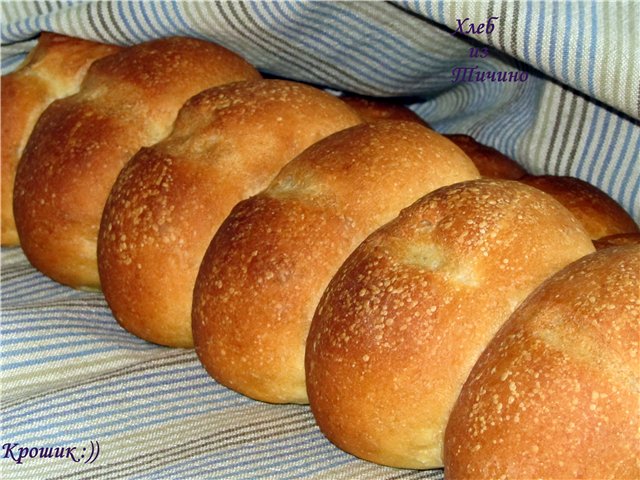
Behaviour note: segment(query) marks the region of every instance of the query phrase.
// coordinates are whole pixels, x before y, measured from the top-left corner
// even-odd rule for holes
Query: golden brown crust
[[[1,77],[1,104],[0,108],[2,131],[1,153],[2,189],[1,209],[2,215],[2,233],[1,242],[3,246],[11,246],[20,244],[13,214],[13,189],[17,165],[30,135],[37,120],[46,107],[56,99],[68,96],[77,92],[89,66],[97,59],[119,51],[121,47],[99,43],[47,32],[43,32],[40,36],[37,44],[25,61],[16,71]]]
[[[538,283],[573,260],[594,250],[585,230],[570,213],[550,196],[515,181],[482,179],[444,187],[422,198],[364,241],[341,267],[322,297],[312,323],[306,349],[307,386],[311,407],[320,428],[335,445],[368,460],[397,467],[428,468],[441,466],[442,442],[447,418],[462,385],[479,354],[503,322]]]
[[[606,236],[593,241],[595,248],[598,250],[614,246],[618,246],[634,244],[640,244],[640,233],[625,233],[623,234],[618,234]]]
[[[103,215],[98,248],[100,273],[104,294],[116,318],[127,330],[148,341],[171,346],[192,346],[191,319],[191,300],[199,265],[215,232],[237,202],[264,189],[282,166],[311,144],[332,133],[360,122],[360,117],[340,100],[318,89],[294,82],[278,80],[259,80],[233,84],[207,90],[190,99],[180,111],[173,133],[163,141],[136,154],[122,171],[111,193]]]
[[[573,213],[584,226],[593,240],[606,236],[623,233],[640,233],[638,226],[627,212],[614,200],[598,188],[582,180],[573,177],[563,176],[543,175],[539,176],[524,176],[520,181],[537,188],[551,195]]]
[[[470,136],[461,134],[446,134],[445,136],[461,148],[474,162],[480,173],[483,177],[490,178],[514,180],[521,178],[527,173],[524,168],[510,158],[493,148],[482,144],[478,142]]]
[[[640,364],[638,357],[640,330],[640,244],[608,248],[588,256],[570,265],[541,285],[511,317],[484,352],[470,375],[454,408],[446,431],[445,466],[447,477],[453,479],[502,478],[517,479],[640,479],[639,396]]]
[[[34,266],[55,280],[74,287],[99,288],[96,254],[97,233],[103,207],[111,187],[123,165],[140,147],[157,142],[168,133],[179,109],[189,97],[210,86],[259,77],[257,71],[237,55],[217,45],[194,39],[172,37],[153,41],[127,48],[94,62],[88,72],[78,93],[55,102],[42,114],[26,147],[16,174],[14,202],[14,212],[23,250]]]
[[[138,125],[125,123],[126,117],[114,117],[106,115],[93,105],[76,101],[76,97],[69,97],[67,101],[53,103],[42,115],[38,125],[47,125],[47,129],[35,127],[16,177],[15,199],[16,203],[15,216],[24,249],[31,263],[46,275],[62,283],[77,286],[98,286],[95,276],[95,242],[99,226],[94,220],[97,212],[102,212],[104,201],[99,194],[104,177],[113,175],[112,169],[113,143],[115,138],[123,145],[135,145],[142,137]],[[121,150],[123,156],[134,155],[135,147]]]
[[[193,321],[193,336],[199,359],[212,377],[219,383],[258,400],[276,403],[306,403],[303,357],[308,324],[319,296],[319,279],[330,278],[332,271],[331,259],[345,257],[356,233],[355,225],[335,211],[294,197],[281,199],[262,194],[238,204],[218,232],[203,261],[194,292]],[[301,218],[308,226],[300,228]]]
[[[430,128],[427,122],[409,108],[397,102],[392,99],[351,95],[342,95],[340,98],[358,113],[365,122],[373,122],[381,120],[392,120],[409,121],[417,123]]]
[[[213,238],[201,266],[194,293],[193,328],[196,350],[204,366],[217,381],[255,399],[276,403],[307,402],[304,373],[304,349],[307,332],[317,303],[324,289],[345,258],[371,231],[395,217],[400,210],[428,192],[445,185],[479,177],[477,170],[460,149],[440,135],[414,122],[387,120],[355,126],[334,134],[312,146],[284,167],[265,191],[237,205]]]

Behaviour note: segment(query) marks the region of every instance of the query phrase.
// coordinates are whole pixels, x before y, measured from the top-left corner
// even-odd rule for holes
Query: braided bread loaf
[[[118,51],[120,47],[113,45],[107,45],[53,33],[42,32],[36,46],[16,71],[2,77],[0,90],[1,100],[0,112],[1,116],[2,140],[0,144],[2,180],[1,187],[1,242],[3,246],[19,245],[19,240],[13,213],[13,196],[14,182],[17,166],[25,146],[37,120],[46,107],[55,100],[76,93],[89,67],[95,60]]]
[[[239,56],[219,46],[195,39],[172,37],[152,41],[127,48],[94,62],[88,72],[78,93],[53,103],[43,112],[27,144],[16,174],[14,197],[14,210],[17,229],[24,252],[34,266],[56,281],[75,287],[99,288],[96,254],[96,243],[101,214],[110,189],[123,165],[140,147],[157,142],[168,134],[178,110],[189,97],[206,88],[223,83],[259,78],[258,72]]]

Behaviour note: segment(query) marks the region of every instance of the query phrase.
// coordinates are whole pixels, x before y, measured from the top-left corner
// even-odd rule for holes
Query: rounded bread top
[[[191,303],[198,270],[210,242],[221,224],[238,202],[264,189],[283,166],[310,145],[334,132],[360,123],[360,117],[338,98],[311,86],[292,81],[260,79],[229,84],[206,90],[192,97],[179,112],[172,132],[166,139],[150,147],[140,149],[124,167],[112,189],[103,213],[98,244],[98,264],[103,291],[115,316],[126,329],[146,340],[166,345],[186,347],[193,346],[191,326]]]
[[[181,105],[185,102],[184,92],[189,92],[189,97],[193,95],[194,86],[200,87],[196,92],[202,90],[201,85],[220,83],[217,79],[222,79],[226,83],[262,78],[259,72],[241,56],[220,45],[199,39],[175,36],[153,40],[125,48],[116,54],[100,59],[91,66],[82,88],[92,98],[108,92],[105,99],[108,103],[110,96],[117,104],[130,97],[142,97],[150,103],[166,100],[177,102]]]
[[[285,166],[264,191],[237,204],[216,233],[201,264],[194,294],[193,329],[196,349],[205,368],[217,381],[253,398],[265,401],[306,403],[304,352],[306,336],[316,306],[326,286],[349,253],[373,230],[395,217],[400,210],[425,194],[442,186],[479,177],[477,169],[461,150],[437,133],[415,122],[381,120],[360,124],[337,132],[312,145]]]
[[[446,137],[460,147],[474,162],[483,177],[492,178],[516,180],[526,175],[526,170],[516,162],[499,151],[491,147],[480,143],[470,136],[462,134],[447,134]]]
[[[396,218],[368,237],[350,256],[332,280],[318,306],[308,338],[306,356],[307,384],[311,406],[322,431],[338,446],[365,459],[394,466],[421,468],[440,467],[443,435],[448,415],[463,383],[479,354],[503,322],[540,282],[574,260],[594,250],[588,235],[573,215],[549,195],[515,181],[482,179],[443,187],[415,202]]]
[[[520,179],[522,182],[546,192],[555,198],[574,214],[584,226],[593,240],[612,235],[626,233],[640,233],[640,229],[632,218],[617,202],[604,192],[591,184],[577,178],[565,176],[542,175],[538,176],[529,175]]]
[[[548,279],[532,293],[504,325],[483,353],[468,378],[452,413],[446,433],[445,466],[452,478],[581,478],[606,479],[637,478],[640,474],[638,432],[638,383],[640,379],[639,345],[640,339],[640,244],[607,248],[579,259]]]
[[[411,109],[395,100],[391,98],[387,98],[369,97],[353,95],[342,95],[340,98],[357,112],[358,112],[365,122],[373,122],[381,120],[392,120],[409,121],[417,123],[430,128],[427,122]]]

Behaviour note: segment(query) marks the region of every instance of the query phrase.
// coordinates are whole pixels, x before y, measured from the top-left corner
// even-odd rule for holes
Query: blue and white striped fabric
[[[42,29],[109,43],[132,44],[167,35],[185,35],[211,40],[239,52],[266,74],[303,81],[331,89],[374,95],[406,97],[412,108],[440,131],[466,133],[520,161],[530,172],[577,176],[607,191],[640,221],[640,26],[640,2],[503,2],[491,1],[317,2],[39,1],[1,2],[2,73],[12,71],[34,45],[34,39]],[[294,478],[343,479],[442,478],[443,471],[421,472],[380,467],[357,459],[333,447],[317,429],[307,407],[269,405],[247,399],[216,384],[204,372],[192,351],[159,347],[130,336],[116,324],[102,296],[57,285],[31,268],[20,249],[2,249],[0,358],[2,390],[0,475],[3,479],[78,478]],[[461,71],[494,73],[489,81],[453,81],[456,67]],[[504,72],[505,77],[527,81],[496,81],[495,72]],[[21,448],[28,448],[26,457],[16,463]],[[58,453],[51,458],[37,458],[46,451]],[[493,28],[487,33],[486,23],[491,17]]]

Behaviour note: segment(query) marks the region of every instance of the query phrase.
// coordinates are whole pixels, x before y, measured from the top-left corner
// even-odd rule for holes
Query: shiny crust
[[[200,40],[172,37],[153,41],[127,48],[93,63],[88,72],[78,93],[50,105],[41,116],[26,147],[16,175],[14,205],[17,228],[25,254],[34,266],[56,281],[75,287],[99,288],[96,254],[97,234],[103,207],[111,187],[123,165],[140,147],[157,142],[168,134],[179,109],[189,97],[210,86],[259,77],[258,72],[240,57],[222,47]]]
[[[13,214],[13,193],[15,176],[18,163],[28,139],[40,115],[53,101],[76,93],[90,65],[97,59],[119,51],[121,47],[99,43],[47,32],[43,32],[39,37],[37,45],[17,70],[2,77],[0,90],[1,98],[0,110],[2,131],[1,156],[2,183],[1,220],[2,227],[1,242],[3,246],[12,246],[20,244]]]
[[[639,397],[640,363],[638,357],[640,330],[640,245],[607,248],[575,262],[548,280],[529,297],[504,326],[482,355],[469,377],[453,411],[446,432],[445,464],[448,479],[494,478],[499,479],[576,479],[611,480],[640,478]]]
[[[391,99],[368,97],[349,95],[343,95],[340,98],[357,112],[358,112],[365,122],[374,122],[380,120],[397,120],[414,122],[430,128],[427,122],[409,108]]]
[[[521,179],[522,182],[537,188],[551,195],[568,209],[581,221],[593,240],[612,235],[624,233],[640,233],[638,226],[627,212],[614,200],[598,188],[586,182],[576,178],[564,176],[541,175],[543,176],[527,176]]]
[[[620,246],[625,245],[636,244],[640,245],[640,233],[628,233],[624,234],[618,234],[606,236],[593,241],[595,248],[598,250],[614,246]]]
[[[321,430],[336,446],[367,460],[397,467],[429,468],[442,466],[442,443],[448,415],[473,364],[503,322],[540,282],[572,261],[594,250],[589,237],[576,219],[551,196],[515,181],[483,179],[441,188],[403,210],[399,217],[370,235],[344,263],[325,291],[312,322],[306,349],[307,386],[311,408]]]
[[[473,160],[481,175],[487,178],[506,179],[515,180],[521,178],[527,173],[523,167],[510,158],[493,148],[482,144],[478,142],[470,136],[461,134],[447,134],[445,136],[457,145]]]
[[[127,330],[148,341],[171,346],[192,347],[191,318],[192,294],[199,266],[213,235],[236,203],[264,189],[283,166],[308,146],[333,132],[361,123],[360,117],[339,99],[318,89],[295,82],[276,80],[258,80],[233,84],[207,90],[190,99],[181,110],[172,134],[163,141],[136,154],[122,171],[109,197],[103,216],[98,249],[100,275],[105,296],[116,318]]]
[[[414,122],[386,120],[356,126],[334,134],[309,148],[284,168],[265,191],[237,205],[213,239],[201,266],[194,294],[193,327],[196,350],[204,366],[217,381],[253,398],[269,402],[307,403],[304,373],[304,350],[307,333],[316,305],[330,279],[350,252],[373,230],[397,215],[401,209],[425,194],[444,185],[480,177],[473,163],[453,144],[440,135]]]

